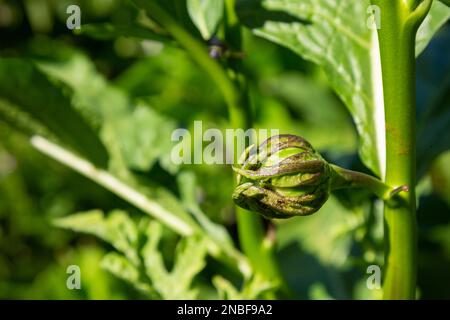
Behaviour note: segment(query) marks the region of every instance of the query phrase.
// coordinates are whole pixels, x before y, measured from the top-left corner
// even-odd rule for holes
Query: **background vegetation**
[[[219,90],[191,56],[163,31],[154,33],[158,26],[128,1],[112,0],[80,1],[24,0],[0,0],[0,298],[94,299],[167,298],[270,297],[274,283],[256,276],[247,281],[206,253],[208,245],[202,237],[183,238],[111,192],[37,151],[29,142],[30,135],[38,133],[62,144],[123,180],[187,223],[200,224],[208,233],[222,235],[226,227],[230,235],[217,239],[233,247],[238,246],[234,207],[230,198],[234,184],[229,166],[207,165],[176,166],[170,162],[170,134],[177,127],[192,129],[194,120],[202,120],[205,128],[229,128],[227,108]],[[383,263],[383,225],[380,204],[364,191],[334,194],[317,215],[276,222],[275,252],[292,298],[311,299],[361,299],[378,297],[377,290],[367,290],[367,265]],[[244,28],[244,69],[248,80],[251,104],[257,128],[275,129],[307,138],[327,159],[342,166],[368,172],[358,156],[358,135],[353,120],[342,101],[334,92],[322,69],[302,59],[292,51],[256,36]],[[450,144],[448,121],[450,115],[450,26],[447,22],[417,60],[418,125],[427,129],[419,135],[430,135],[437,144],[423,146],[425,166],[420,166],[418,217],[419,227],[418,294],[420,298],[450,298],[450,152],[444,152]],[[82,9],[82,29],[74,33],[66,28],[67,5],[78,3]],[[67,290],[66,267],[79,264],[82,272],[82,290]],[[207,32],[189,22],[184,26],[200,42]],[[74,218],[58,219],[79,212]],[[75,233],[59,227],[84,232]],[[432,102],[440,107],[430,109]],[[427,123],[424,119],[440,120]]]

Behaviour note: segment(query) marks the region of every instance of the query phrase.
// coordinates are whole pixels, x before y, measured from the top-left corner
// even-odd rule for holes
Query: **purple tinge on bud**
[[[251,154],[247,151],[241,164],[233,167],[238,176],[239,185],[234,189],[233,198],[236,204],[246,209],[257,212],[268,218],[286,218],[297,216],[309,215],[319,210],[328,198],[330,191],[331,170],[329,165],[313,148],[305,139],[294,135],[277,135],[268,139],[261,144],[256,152]]]

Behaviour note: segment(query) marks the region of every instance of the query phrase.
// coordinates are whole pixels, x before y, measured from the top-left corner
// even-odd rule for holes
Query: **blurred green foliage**
[[[108,191],[37,152],[28,143],[30,133],[44,134],[84,154],[84,150],[96,150],[99,154],[85,153],[114,174],[181,215],[188,215],[230,247],[236,244],[234,209],[230,198],[233,188],[231,168],[219,165],[177,166],[170,162],[170,134],[176,127],[192,129],[194,120],[202,120],[204,127],[224,129],[229,126],[225,104],[217,88],[184,50],[129,1],[113,0],[0,0],[0,298],[53,299],[196,298],[259,298],[277,285],[255,275],[244,281],[207,255],[205,238],[181,238]],[[379,292],[366,288],[366,267],[371,264],[382,264],[383,237],[380,205],[364,192],[337,192],[317,215],[276,223],[277,257],[295,298],[305,299],[350,298],[378,298]],[[303,60],[289,50],[257,37],[246,31],[244,35],[245,56],[244,61],[256,127],[304,136],[330,160],[347,167],[367,171],[357,156],[358,137],[351,116],[318,67]],[[448,131],[422,131],[431,136],[427,141],[439,140],[438,149],[421,172],[423,178],[419,186],[419,293],[421,298],[450,298],[450,156],[447,152],[450,140],[447,136],[437,138],[440,132],[450,132],[447,122],[450,108],[449,87],[450,26],[446,25],[418,61],[418,100],[419,118],[427,110],[428,119],[441,119],[440,126]],[[68,4],[78,4],[82,9],[82,29],[71,32],[65,26]],[[66,286],[68,265],[79,265],[82,271],[81,290],[69,290]],[[200,40],[217,27],[187,20],[186,26]],[[40,117],[43,108],[58,108],[65,103],[77,116],[50,112],[51,118]],[[434,99],[427,96],[438,83],[442,86]],[[23,71],[32,69],[32,77],[26,82]],[[54,104],[46,103],[51,91],[55,93]],[[56,225],[78,231],[82,234],[60,229]],[[431,101],[440,102],[434,107],[424,106]],[[433,126],[434,122],[424,122],[423,126]]]

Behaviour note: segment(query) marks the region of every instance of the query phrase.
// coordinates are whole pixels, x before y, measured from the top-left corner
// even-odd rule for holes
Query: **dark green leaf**
[[[69,92],[50,80],[47,76],[37,69],[33,63],[20,59],[11,58],[7,59],[0,59],[0,97],[8,101],[21,111],[26,113],[46,127],[62,141],[74,148],[86,157],[92,160],[96,164],[102,166],[106,166],[108,156],[105,148],[93,130],[72,106]]]
[[[298,73],[287,73],[277,76],[271,77],[262,82],[262,91],[267,94],[273,96],[294,110],[298,115],[301,120],[294,124],[300,135],[307,138],[318,150],[353,152],[357,144],[357,138],[352,121],[345,108],[333,94],[333,93],[327,86],[317,82]],[[273,121],[273,116],[269,117],[268,121]],[[329,125],[333,122],[333,126]]]
[[[197,30],[190,17],[188,12],[187,5],[188,5],[186,0],[151,0],[157,2],[160,7],[162,8],[173,18],[186,30],[192,34],[200,38],[200,34]],[[132,1],[142,8],[144,8],[143,2],[141,2],[145,0],[134,0]]]
[[[137,252],[138,233],[136,225],[130,218],[126,212],[118,210],[111,212],[106,218],[101,210],[93,210],[87,212],[79,213],[54,220],[54,224],[59,227],[93,235],[109,243],[126,256],[130,262],[136,266],[139,262]]]
[[[147,234],[148,240],[142,251],[147,274],[152,281],[154,287],[164,299],[195,299],[199,291],[192,286],[193,278],[204,268],[207,249],[206,241],[202,238],[197,236],[184,238],[179,242],[176,251],[175,260],[173,268],[169,271],[165,267],[162,255],[158,248],[160,242],[162,230],[162,226],[157,223],[150,223]]]
[[[104,40],[108,40],[116,38],[121,36],[138,38],[139,39],[145,39],[164,42],[172,40],[169,37],[153,32],[149,29],[144,27],[137,24],[125,24],[101,23],[96,24],[87,24],[82,26],[79,32],[80,34],[89,36],[95,39]]]

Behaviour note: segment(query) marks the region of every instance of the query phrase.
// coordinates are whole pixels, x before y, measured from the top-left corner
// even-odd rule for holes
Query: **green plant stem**
[[[381,199],[388,200],[395,194],[393,188],[392,188],[380,180],[372,176],[363,173],[342,168],[338,166],[331,164],[331,167],[337,174],[333,176],[332,180],[331,185],[332,190],[347,188],[363,188],[371,191]]]
[[[379,6],[381,10],[381,28],[378,32],[381,59],[385,111],[386,133],[386,173],[385,182],[392,186],[409,185],[409,192],[405,192],[399,195],[401,200],[394,205],[386,203],[384,215],[385,225],[385,259],[383,293],[385,299],[414,299],[416,284],[416,241],[416,210],[415,187],[416,183],[415,144],[415,38],[417,29],[427,13],[431,4],[431,0],[426,0],[417,5],[419,1],[383,0],[372,0],[372,4]]]
[[[259,215],[236,206],[237,224],[240,244],[243,251],[249,259],[254,269],[270,279],[276,281],[280,286],[283,294],[288,295],[287,285],[282,276],[275,256],[273,240],[267,237],[264,228],[262,219]],[[229,75],[238,89],[240,94],[239,105],[242,112],[238,113],[230,111],[230,122],[234,128],[250,129],[253,125],[252,116],[250,105],[250,100],[248,94],[248,85],[243,71],[242,60],[232,58],[228,60],[228,67]],[[242,36],[241,27],[235,12],[235,0],[225,0],[225,41],[232,51],[242,52]],[[236,160],[240,156],[235,153]]]
[[[241,72],[241,61],[232,61],[229,65],[229,74],[224,70],[218,62],[209,57],[207,47],[188,33],[163,9],[155,1],[133,0],[138,6],[145,9],[148,15],[159,23],[186,49],[197,64],[210,76],[221,92],[227,105],[230,122],[234,128],[250,128],[252,125],[245,80]],[[238,231],[242,249],[249,259],[252,267],[272,279],[282,283],[272,248],[265,239],[264,230],[261,219],[258,215],[239,209],[237,213]],[[241,40],[240,27],[234,11],[234,1],[226,1],[226,16],[227,20],[226,37],[231,43],[233,49],[240,50]]]

